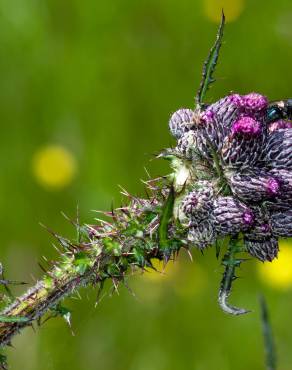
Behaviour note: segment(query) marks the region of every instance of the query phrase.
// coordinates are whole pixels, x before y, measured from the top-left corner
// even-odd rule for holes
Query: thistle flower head
[[[186,126],[186,119],[176,119],[176,127],[175,132],[184,132],[178,141],[177,150],[184,155],[185,160],[191,161],[190,174],[188,185],[183,189],[184,197],[180,196],[181,208],[189,222],[184,224],[188,233],[188,240],[201,248],[212,244],[211,241],[223,236],[241,233],[245,234],[245,246],[248,253],[261,260],[271,260],[276,257],[278,251],[277,242],[277,237],[288,237],[292,235],[291,225],[292,221],[291,211],[292,197],[292,126],[290,122],[281,120],[271,123],[266,120],[268,105],[268,99],[263,95],[253,92],[246,95],[232,94],[208,106],[199,113],[199,118],[194,126],[194,118],[198,112],[192,114],[187,110],[190,123]],[[205,188],[194,190],[196,184],[202,183],[202,173],[196,170],[203,162],[205,166],[205,172],[212,180],[211,184],[205,184]],[[172,117],[182,117],[181,110]]]

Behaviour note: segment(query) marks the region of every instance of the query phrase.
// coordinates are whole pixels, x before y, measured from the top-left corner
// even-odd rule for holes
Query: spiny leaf
[[[167,199],[162,210],[158,232],[159,242],[160,246],[164,249],[167,248],[168,244],[168,226],[173,214],[173,210],[175,197],[175,194],[173,186],[171,186]]]
[[[202,78],[198,92],[195,99],[198,109],[202,106],[206,93],[210,86],[210,84],[214,82],[213,74],[215,70],[217,63],[220,49],[222,44],[223,34],[225,22],[225,15],[222,9],[222,13],[221,22],[217,34],[216,40],[213,46],[210,51],[207,59],[204,64]]]
[[[223,311],[229,314],[236,315],[240,315],[248,313],[249,311],[243,308],[240,308],[230,305],[228,301],[232,288],[232,284],[236,277],[235,272],[236,268],[240,266],[242,259],[236,258],[236,253],[242,252],[242,248],[239,246],[237,238],[230,239],[228,250],[222,260],[222,264],[225,268],[221,282],[218,298],[219,304]]]
[[[2,370],[6,370],[8,369],[7,364],[7,357],[5,355],[1,354],[0,355],[0,369]]]

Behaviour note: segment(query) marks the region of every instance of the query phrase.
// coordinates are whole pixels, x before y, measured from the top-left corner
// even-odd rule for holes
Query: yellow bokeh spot
[[[226,22],[231,22],[236,20],[241,14],[245,6],[245,0],[204,0],[204,10],[207,17],[212,21],[216,23],[220,22],[222,9],[223,9],[226,17]]]
[[[39,184],[46,188],[53,189],[57,190],[65,187],[70,184],[73,179],[76,172],[76,163],[74,158],[72,154],[65,148],[61,146],[55,145],[51,145],[39,149],[35,154],[33,158],[33,173]]]
[[[278,258],[271,262],[259,263],[258,266],[259,275],[263,282],[275,288],[282,289],[286,289],[292,287],[292,243],[288,241],[280,241],[280,250]]]

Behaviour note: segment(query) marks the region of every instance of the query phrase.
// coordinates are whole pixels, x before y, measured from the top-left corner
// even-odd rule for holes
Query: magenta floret
[[[233,123],[231,131],[233,135],[256,136],[260,135],[262,129],[261,124],[260,122],[249,116],[243,116]]]

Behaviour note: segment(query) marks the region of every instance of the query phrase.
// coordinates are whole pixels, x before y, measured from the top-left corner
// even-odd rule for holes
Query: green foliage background
[[[112,201],[118,207],[121,200],[117,184],[121,184],[131,192],[142,195],[143,187],[138,179],[146,177],[144,165],[153,176],[168,173],[164,162],[149,161],[158,150],[173,143],[166,126],[170,113],[181,107],[191,107],[200,80],[202,64],[214,39],[217,27],[204,14],[202,1],[196,0],[110,0],[103,2],[92,0],[0,0],[0,106],[1,128],[0,163],[1,172],[0,191],[1,259],[10,278],[30,281],[42,275],[37,263],[43,255],[56,258],[49,235],[38,225],[40,221],[62,234],[73,236],[73,230],[60,214],[61,210],[73,217],[78,202],[82,220],[90,223],[94,215],[91,209],[109,209]],[[253,309],[252,314],[237,318],[227,316],[220,311],[216,302],[221,269],[211,249],[203,257],[195,250],[193,264],[183,254],[174,270],[163,278],[132,277],[130,284],[138,299],[134,298],[122,287],[119,296],[105,297],[95,310],[94,305],[95,291],[81,291],[82,301],[71,300],[66,304],[73,309],[73,337],[61,318],[49,321],[35,334],[29,328],[13,342],[15,349],[8,350],[12,370],[100,370],[247,370],[263,369],[263,350],[256,295],[262,290],[267,296],[278,347],[279,370],[291,370],[292,356],[291,315],[292,309],[292,290],[278,291],[259,280],[255,260],[244,265],[232,299],[238,304]],[[234,22],[227,24],[223,49],[216,75],[219,79],[209,93],[210,100],[214,100],[232,91],[243,93],[258,91],[273,99],[291,97],[292,23],[292,5],[290,0],[247,0],[241,16]],[[32,173],[31,164],[34,153],[46,144],[60,144],[72,152],[78,164],[78,174],[70,186],[58,191],[48,191],[39,185]]]

